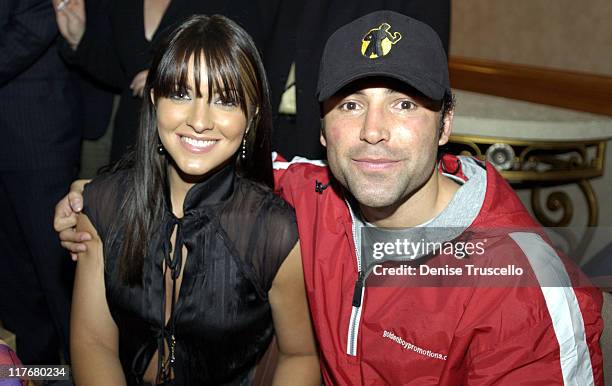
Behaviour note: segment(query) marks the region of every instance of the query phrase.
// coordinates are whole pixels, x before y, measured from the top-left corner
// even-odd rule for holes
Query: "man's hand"
[[[55,11],[58,28],[61,34],[69,44],[74,51],[80,42],[85,32],[86,26],[86,13],[84,0],[52,0]]]
[[[78,180],[73,182],[70,188],[70,192],[56,205],[54,217],[54,230],[58,232],[62,247],[70,251],[73,262],[77,260],[77,253],[87,251],[86,245],[82,242],[91,240],[91,235],[86,232],[76,232],[77,215],[83,209],[83,198],[82,194],[84,186],[90,180]]]

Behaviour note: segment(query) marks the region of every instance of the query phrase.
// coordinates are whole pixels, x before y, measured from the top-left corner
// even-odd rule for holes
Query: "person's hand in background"
[[[86,26],[86,13],[84,0],[52,0],[55,11],[58,28],[61,34],[73,50],[75,51],[85,32]]]
[[[140,72],[133,78],[133,79],[130,85],[130,89],[132,90],[132,95],[135,96],[137,95],[142,98],[147,76],[149,71],[148,70],[144,70]]]

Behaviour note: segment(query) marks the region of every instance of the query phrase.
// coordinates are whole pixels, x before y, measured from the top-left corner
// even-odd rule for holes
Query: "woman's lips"
[[[206,153],[212,150],[212,149],[219,140],[213,139],[199,139],[187,136],[179,135],[179,140],[183,148],[193,153],[199,154]]]

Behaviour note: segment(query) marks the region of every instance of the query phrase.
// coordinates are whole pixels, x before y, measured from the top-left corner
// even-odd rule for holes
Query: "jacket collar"
[[[183,204],[183,212],[186,216],[187,212],[202,210],[206,208],[226,201],[232,194],[234,190],[234,184],[236,179],[235,168],[233,164],[229,164],[224,166],[220,169],[214,172],[204,180],[195,184],[188,191]],[[166,180],[166,187],[164,196],[167,210],[172,214],[172,207],[170,197],[169,183]]]

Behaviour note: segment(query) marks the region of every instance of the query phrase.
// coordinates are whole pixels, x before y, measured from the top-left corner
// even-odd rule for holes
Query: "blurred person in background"
[[[0,339],[0,366],[22,367],[22,364],[19,359],[14,352],[8,345],[7,343]],[[28,382],[23,381],[18,378],[0,378],[0,386],[26,386]]]
[[[60,347],[66,360],[68,356],[68,323],[73,272],[53,230],[52,215],[55,202],[65,194],[66,186],[76,177],[81,141],[77,112],[77,94],[71,74],[62,61],[58,53],[57,39],[58,33],[52,5],[48,0],[2,0],[0,4],[0,131],[4,137],[0,144],[0,247],[0,319],[5,327],[16,335],[18,354],[25,364],[60,364]]]

